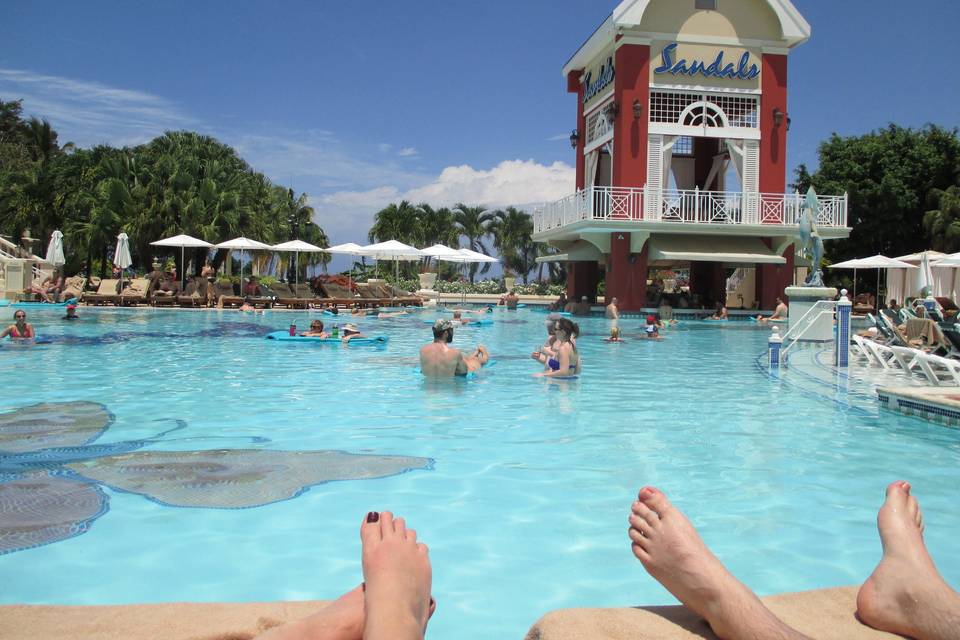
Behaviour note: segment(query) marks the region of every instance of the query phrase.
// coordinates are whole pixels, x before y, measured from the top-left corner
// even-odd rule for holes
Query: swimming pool
[[[867,396],[826,397],[785,373],[772,378],[755,365],[769,332],[751,323],[683,324],[658,342],[603,343],[609,321],[594,317],[581,321],[585,375],[575,383],[552,383],[529,377],[538,367],[527,355],[543,340],[543,313],[496,311],[494,326],[458,329],[453,345],[488,344],[496,363],[473,380],[430,383],[415,373],[417,348],[429,338],[428,311],[395,320],[363,320],[364,332],[391,336],[386,347],[349,348],[279,343],[261,338],[271,330],[310,324],[308,312],[255,314],[81,308],[82,321],[65,323],[58,312],[31,313],[30,320],[55,342],[28,349],[0,347],[0,410],[11,411],[38,403],[62,401],[103,403],[114,421],[93,444],[141,443],[134,451],[330,451],[369,456],[317,464],[339,480],[316,485],[294,498],[242,509],[182,508],[127,490],[117,490],[115,476],[94,483],[110,503],[85,533],[50,544],[0,555],[0,602],[93,604],[174,601],[245,601],[334,597],[360,582],[358,525],[366,511],[391,509],[404,516],[430,546],[438,608],[429,634],[438,638],[520,637],[536,618],[551,608],[673,602],[632,556],[626,534],[628,507],[641,484],[658,484],[687,512],[713,550],[743,581],[761,593],[860,583],[880,557],[874,519],[887,481],[909,478],[924,508],[928,543],[948,583],[960,584],[960,559],[949,553],[960,522],[956,503],[960,432],[880,410]],[[271,465],[258,479],[231,477],[225,489],[265,491],[290,479],[287,466]],[[383,477],[355,478],[370,460]],[[70,465],[87,465],[95,452],[82,449]],[[213,484],[183,489],[197,496],[221,489]],[[640,320],[624,320],[628,339],[639,333]]]

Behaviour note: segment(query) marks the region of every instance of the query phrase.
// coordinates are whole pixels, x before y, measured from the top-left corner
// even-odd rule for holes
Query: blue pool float
[[[719,319],[709,318],[705,318],[701,321],[703,322],[720,323],[724,323],[729,322],[729,319]]]
[[[10,306],[19,307],[27,307],[50,308],[61,308],[65,307],[69,304],[76,304],[76,298],[72,298],[65,301],[57,303],[36,302],[26,301],[15,302]]]
[[[493,320],[484,318],[478,319],[468,318],[469,322],[462,326],[470,326],[474,325],[483,326],[489,326],[495,323]],[[437,321],[430,319],[424,319],[423,323],[432,325]]]
[[[264,339],[286,342],[310,343],[321,344],[344,344],[340,338],[323,338],[295,335],[291,337],[287,331],[275,331],[266,335]],[[375,336],[363,338],[353,338],[345,344],[356,346],[377,346],[387,344],[389,338],[386,336]]]

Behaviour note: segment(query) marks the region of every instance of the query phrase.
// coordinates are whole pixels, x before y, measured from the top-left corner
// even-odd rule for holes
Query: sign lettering
[[[614,70],[613,60],[612,56],[607,59],[606,63],[602,64],[599,70],[597,80],[593,81],[592,71],[587,73],[584,80],[585,88],[583,102],[585,103],[597,95],[614,80],[615,75]]]
[[[722,49],[711,63],[706,64],[702,61],[681,59],[675,60],[676,55],[677,43],[672,43],[663,48],[661,55],[661,66],[654,69],[654,74],[665,74],[693,76],[700,74],[706,77],[729,79],[751,80],[759,76],[760,70],[756,64],[751,64],[749,52],[744,52],[740,59],[738,64],[730,63],[725,63]]]

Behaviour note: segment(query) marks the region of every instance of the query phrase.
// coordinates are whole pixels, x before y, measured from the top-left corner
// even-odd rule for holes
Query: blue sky
[[[332,242],[363,241],[374,212],[401,197],[443,206],[459,200],[492,206],[554,199],[573,191],[573,154],[566,137],[575,125],[575,98],[566,92],[560,67],[616,5],[615,0],[419,1],[373,3],[216,1],[147,3],[123,1],[54,2],[6,0],[0,30],[0,99],[24,98],[25,113],[48,118],[62,137],[86,147],[101,142],[117,145],[141,143],[169,129],[194,129],[234,145],[251,164],[276,182],[307,192]],[[795,0],[795,5],[812,25],[814,37],[791,54],[788,158],[791,169],[802,161],[815,166],[817,144],[832,133],[860,134],[893,122],[914,127],[929,122],[951,127],[960,125],[960,75],[955,71],[960,47],[953,31],[960,22],[960,4],[951,0],[918,0],[908,3],[885,0]]]

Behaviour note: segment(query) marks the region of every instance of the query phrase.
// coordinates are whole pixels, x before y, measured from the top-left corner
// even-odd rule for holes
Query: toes
[[[392,512],[388,511],[385,511],[380,513],[380,521],[381,535],[385,538],[392,536],[394,533],[394,521]]]
[[[417,550],[421,553],[425,555],[429,554],[429,550],[426,544],[422,543],[418,543],[417,546]]]
[[[666,512],[670,509],[672,505],[663,493],[656,488],[647,486],[642,488],[639,493],[639,501],[662,518]]]
[[[379,512],[369,512],[365,517],[360,529],[361,540],[364,546],[382,540],[380,516]]]
[[[416,540],[416,531],[412,529],[407,529],[406,532],[406,540],[413,542],[417,541]]]
[[[632,528],[640,532],[644,536],[648,538],[652,535],[654,531],[652,525],[645,519],[636,515],[631,515],[628,520]]]
[[[646,521],[651,526],[659,526],[660,522],[660,518],[658,514],[641,502],[633,502],[632,509],[633,514]]]
[[[628,531],[628,535],[634,545],[638,545],[646,549],[650,543],[650,539],[645,536],[640,530],[631,527]]]
[[[633,553],[642,563],[647,564],[650,562],[651,558],[645,549],[638,543],[634,543],[631,548]]]
[[[404,539],[406,538],[406,533],[407,531],[404,518],[398,517],[393,521],[394,527],[394,531],[399,538]]]

